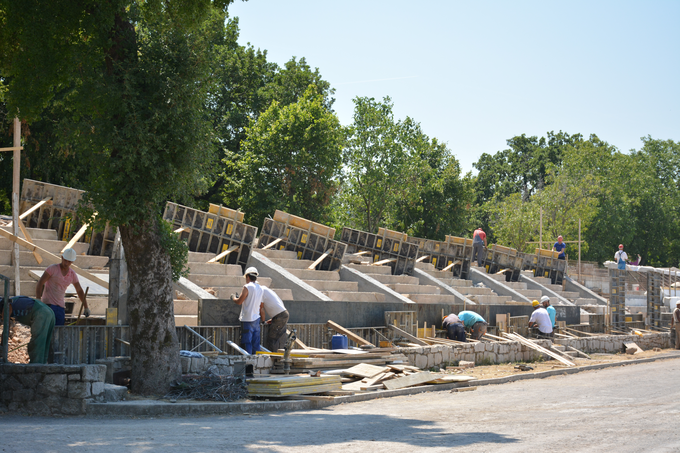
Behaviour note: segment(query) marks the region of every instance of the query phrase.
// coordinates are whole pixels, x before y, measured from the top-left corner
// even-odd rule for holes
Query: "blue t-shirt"
[[[554,307],[551,305],[546,308],[553,326],[555,326],[556,315],[556,311]]]
[[[35,302],[32,298],[25,296],[18,296],[11,299],[12,314],[11,316],[15,318],[22,317],[27,315],[31,312]]]
[[[458,314],[458,318],[463,322],[465,327],[471,328],[476,322],[485,322],[485,320],[478,314],[474,312],[470,311],[463,311]]]
[[[558,257],[561,258],[565,258],[564,248],[565,249],[567,244],[563,243],[556,242],[554,245],[555,250],[560,253],[559,254]]]

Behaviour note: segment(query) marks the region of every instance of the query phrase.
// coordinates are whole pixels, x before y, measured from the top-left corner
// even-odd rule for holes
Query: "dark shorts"
[[[50,308],[51,308],[54,313],[55,317],[55,326],[61,326],[65,325],[65,309],[62,307],[56,305],[50,304],[49,305],[45,304]]]
[[[464,325],[460,323],[454,323],[446,325],[447,335],[448,339],[457,341],[462,342],[466,342],[466,337]]]

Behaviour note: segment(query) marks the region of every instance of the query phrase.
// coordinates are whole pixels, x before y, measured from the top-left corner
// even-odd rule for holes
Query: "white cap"
[[[550,298],[547,296],[542,296],[541,301],[541,303],[546,302],[550,302]]]
[[[76,260],[76,253],[74,249],[70,248],[69,248],[63,251],[62,258],[68,261],[73,262]]]
[[[247,275],[251,274],[257,276],[259,275],[258,270],[254,267],[250,266],[252,267],[247,268],[244,274],[244,278]]]

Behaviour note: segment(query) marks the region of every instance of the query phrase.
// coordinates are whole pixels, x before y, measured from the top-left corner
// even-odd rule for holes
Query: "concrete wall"
[[[484,272],[482,272],[475,268],[470,268],[470,278],[473,284],[483,283],[487,287],[493,290],[498,296],[508,296],[512,298],[512,300],[519,302],[531,302],[531,300],[525,296],[501,282],[493,278]]]
[[[0,412],[8,411],[38,415],[80,415],[86,413],[86,405],[88,401],[102,401],[104,397],[106,366],[102,365],[39,365],[1,364],[0,369]]]
[[[350,267],[343,265],[339,271],[341,281],[356,282],[358,283],[358,292],[373,292],[383,294],[386,302],[393,302],[407,304],[414,304],[414,302],[383,284],[366,274]]]
[[[282,267],[256,251],[253,251],[248,262],[248,266],[255,266],[258,270],[260,276],[271,278],[272,282],[270,286],[273,288],[280,288],[291,289],[294,300],[302,300],[331,301],[331,299],[320,291],[311,286],[289,272]]]

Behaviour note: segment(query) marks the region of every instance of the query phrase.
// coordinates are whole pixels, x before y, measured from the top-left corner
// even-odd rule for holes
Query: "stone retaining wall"
[[[672,348],[670,336],[668,332],[653,334],[646,334],[642,336],[632,335],[602,335],[584,338],[574,339],[556,339],[554,343],[562,345],[570,346],[586,353],[611,353],[622,352],[624,348],[624,343],[636,343],[642,350],[649,350],[655,348]]]
[[[104,382],[106,373],[106,365],[46,365],[0,364],[0,412],[10,411],[35,415],[78,415],[86,413],[86,403],[92,401],[103,401],[105,388]]]
[[[210,371],[218,375],[224,375],[241,374],[245,372],[245,365],[253,365],[253,371],[255,375],[262,374],[268,374],[273,363],[271,357],[264,355],[245,356],[223,355],[217,356],[210,356],[199,358],[195,358],[181,357],[182,374],[201,374],[207,371]]]

